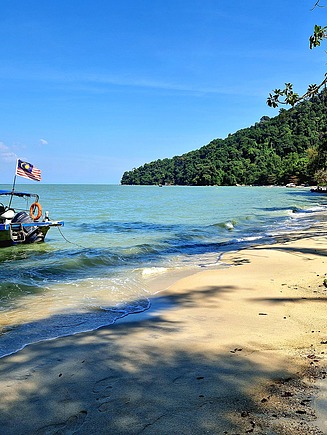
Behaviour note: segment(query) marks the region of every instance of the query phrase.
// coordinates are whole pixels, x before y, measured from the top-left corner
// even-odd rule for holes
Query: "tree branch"
[[[327,74],[325,74],[325,78],[323,80],[319,85],[313,84],[309,85],[307,91],[301,96],[293,91],[293,85],[290,83],[285,83],[285,87],[283,90],[277,89],[270,93],[267,99],[267,103],[269,107],[277,108],[281,104],[293,106],[299,102],[309,98],[317,94],[321,88],[327,84]],[[313,35],[310,36],[309,41],[310,45],[310,49],[321,45],[321,42],[325,39],[327,39],[327,26],[323,27],[315,24]],[[317,0],[314,7],[324,7],[319,4],[321,0]]]
[[[319,7],[323,8],[325,6],[320,5],[320,0],[317,0],[315,4],[311,10],[313,10],[317,7]]]

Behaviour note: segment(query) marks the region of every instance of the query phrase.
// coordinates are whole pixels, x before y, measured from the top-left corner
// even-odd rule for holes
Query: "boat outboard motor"
[[[42,234],[37,226],[32,226],[28,227],[21,227],[20,232],[23,239],[30,243],[40,241],[44,240],[43,239]],[[24,211],[20,211],[22,212],[17,213],[12,220],[12,224],[33,223],[34,223],[34,220]]]

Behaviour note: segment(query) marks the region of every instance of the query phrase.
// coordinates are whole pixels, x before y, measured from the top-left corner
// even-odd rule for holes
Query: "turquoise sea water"
[[[91,330],[114,323],[117,318],[148,309],[150,305],[150,297],[158,290],[154,283],[155,278],[167,279],[173,273],[197,271],[206,267],[222,267],[221,257],[224,252],[243,248],[255,244],[272,243],[275,237],[281,234],[310,227],[327,207],[327,197],[312,194],[308,189],[292,189],[273,187],[209,187],[78,185],[50,185],[28,184],[15,189],[38,193],[43,210],[48,210],[52,220],[65,220],[65,228],[51,228],[44,244],[36,245],[15,246],[0,249],[0,357],[15,352],[30,343]],[[11,188],[2,184],[1,189]]]

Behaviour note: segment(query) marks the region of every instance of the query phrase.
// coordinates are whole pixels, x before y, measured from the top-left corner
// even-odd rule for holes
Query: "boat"
[[[43,242],[47,233],[51,227],[57,227],[64,226],[64,221],[50,221],[49,214],[47,210],[44,215],[39,200],[39,195],[34,193],[19,192],[15,190],[16,178],[18,176],[37,181],[41,181],[41,171],[29,162],[17,158],[16,170],[12,188],[11,190],[0,190],[0,248],[20,244],[38,243]]]
[[[49,219],[49,214],[47,211],[43,216],[42,208],[39,201],[39,195],[33,193],[19,192],[12,190],[0,190],[0,247],[5,247],[20,244],[38,243],[43,242],[47,233],[51,227],[59,227],[64,226],[64,221],[53,221]],[[28,204],[32,202],[30,206]]]
[[[325,186],[316,186],[318,187],[314,187],[309,190],[313,193],[326,194],[327,194],[327,187]]]

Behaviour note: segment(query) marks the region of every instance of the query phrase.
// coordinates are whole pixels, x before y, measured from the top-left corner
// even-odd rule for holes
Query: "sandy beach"
[[[319,224],[309,232],[290,236],[273,245],[257,247],[225,255],[222,260],[228,267],[221,269],[210,268],[179,280],[153,297],[151,308],[147,312],[130,316],[112,326],[92,332],[31,345],[16,354],[3,358],[0,365],[0,433],[5,435],[32,434],[174,434],[327,434],[327,383],[325,379],[327,363],[327,326],[326,305],[327,289],[324,284],[327,273],[326,225]]]

